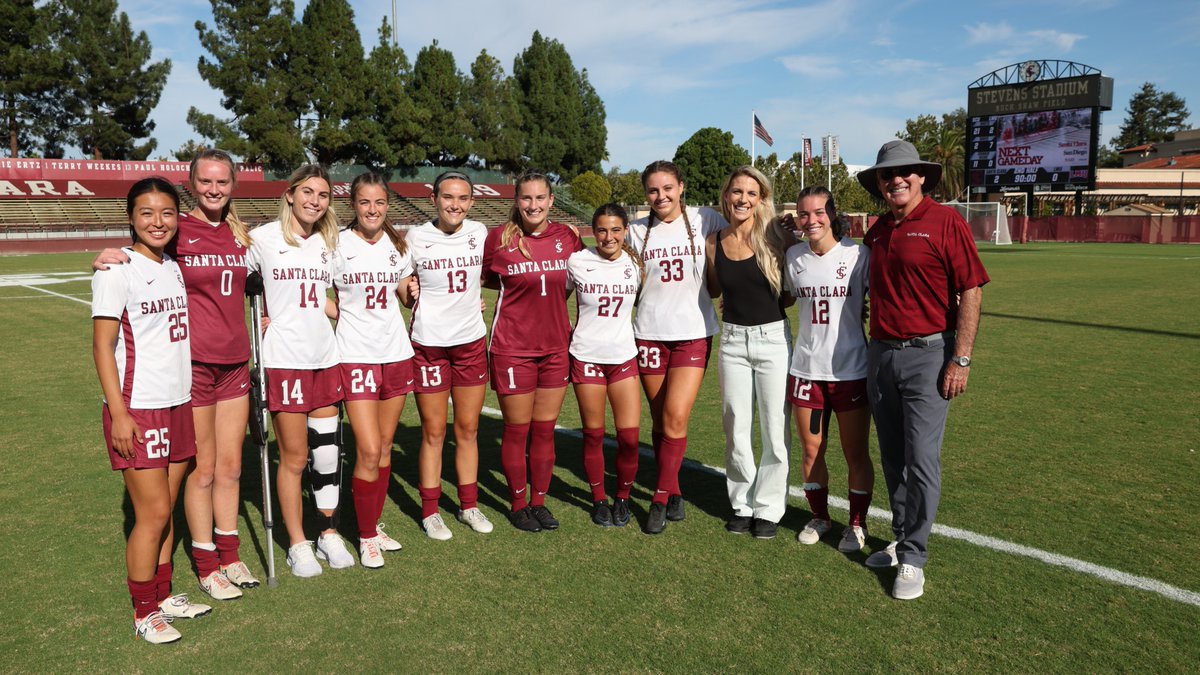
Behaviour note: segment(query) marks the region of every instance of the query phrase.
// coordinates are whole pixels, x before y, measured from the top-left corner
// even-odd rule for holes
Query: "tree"
[[[51,32],[53,14],[47,6],[39,6],[32,0],[15,0],[0,4],[0,113],[7,132],[10,156],[18,157],[23,149],[31,149],[46,129],[47,121],[62,117],[60,99],[54,93],[54,87],[63,77],[64,63],[61,53],[53,48]]]
[[[414,64],[411,91],[411,97],[417,107],[428,111],[432,114],[421,135],[421,145],[426,148],[428,161],[436,165],[456,165],[466,161],[470,153],[469,141],[470,129],[466,114],[461,106],[464,86],[463,77],[457,69],[452,52],[438,47],[438,43],[435,39],[432,44],[420,50]]]
[[[410,65],[403,50],[391,42],[391,28],[385,16],[379,31],[379,42],[366,60],[367,100],[374,109],[368,120],[363,141],[367,150],[362,159],[366,164],[379,168],[400,165],[414,165],[426,160],[426,150],[421,144],[422,131],[429,121],[430,112],[415,105],[409,91],[412,75]]]
[[[1113,149],[1117,151],[1145,144],[1172,140],[1175,132],[1183,130],[1190,114],[1183,99],[1173,92],[1160,92],[1154,84],[1147,82],[1131,98],[1126,111],[1126,118],[1117,137],[1112,141]]]
[[[221,105],[233,115],[225,120],[191,107],[187,120],[200,135],[247,161],[260,162],[275,170],[285,170],[305,161],[305,149],[300,130],[303,107],[292,94],[295,88],[289,75],[291,47],[294,37],[294,8],[290,0],[210,0],[213,11],[213,29],[198,20],[195,25],[201,44],[212,57],[200,56],[198,67],[201,77],[222,94]]]
[[[477,164],[494,167],[509,172],[515,172],[520,169],[525,137],[521,127],[522,119],[515,86],[512,80],[506,77],[500,61],[488,54],[485,48],[471,65],[471,76],[466,86],[464,98],[464,107],[468,122],[473,131],[471,139],[471,154]]]
[[[965,188],[965,170],[967,118],[965,109],[959,108],[942,115],[940,120],[933,115],[922,115],[915,119],[906,120],[904,131],[897,133],[897,137],[912,142],[924,160],[939,163],[943,167],[942,179],[932,195],[939,201],[955,200]]]
[[[607,173],[605,177],[610,185],[610,199],[614,202],[627,207],[642,204],[645,200],[645,191],[641,181],[640,172],[632,170],[622,172],[619,167],[613,166]]]
[[[566,49],[556,40],[544,38],[535,30],[530,46],[515,57],[512,76],[517,86],[526,137],[525,155],[531,165],[569,180],[586,170],[600,171],[600,160],[607,158],[605,116],[603,103],[588,80],[586,72],[577,72]]]
[[[339,162],[359,160],[369,154],[365,145],[371,142],[382,143],[383,139],[372,135],[368,119],[367,83],[361,37],[355,25],[353,12],[346,0],[311,0],[305,9],[293,43],[290,74],[297,86],[290,92],[303,117],[303,139],[311,156],[319,163],[327,165]],[[306,82],[317,86],[304,86]]]
[[[127,13],[117,13],[117,0],[61,0],[57,5],[58,44],[68,64],[66,71],[70,75],[61,85],[64,115],[60,120],[66,139],[97,159],[143,160],[150,155],[157,143],[150,135],[156,125],[148,116],[158,102],[171,67],[169,59],[151,63],[151,44],[145,32],[133,33]]]
[[[677,148],[673,161],[679,166],[685,183],[685,202],[700,205],[718,203],[720,190],[724,181],[735,168],[751,163],[748,151],[734,143],[733,134],[713,127],[707,127],[699,130]]]
[[[603,176],[591,171],[586,171],[576,177],[571,183],[571,196],[577,201],[588,205],[595,209],[610,201],[612,196],[612,189],[608,181]]]
[[[182,161],[189,162],[193,160],[204,148],[203,144],[199,144],[194,140],[189,140],[172,152],[173,157],[175,161]]]

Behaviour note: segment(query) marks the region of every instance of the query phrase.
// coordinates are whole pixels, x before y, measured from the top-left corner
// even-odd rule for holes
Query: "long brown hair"
[[[291,204],[287,199],[287,194],[293,194],[296,188],[311,178],[319,178],[325,181],[332,192],[332,183],[328,171],[318,164],[307,164],[296,169],[289,178],[287,190],[281,196],[278,217],[285,241],[290,246],[298,246],[294,230],[294,217]],[[332,252],[336,247],[339,226],[334,209],[331,193],[329,207],[313,228],[322,235],[328,249]]]
[[[661,172],[671,174],[682,187],[683,181],[680,170],[676,164],[667,160],[658,160],[651,163],[643,170],[641,177],[643,188],[646,188],[648,179],[652,174]],[[693,270],[695,270],[696,254],[695,236],[681,192],[679,198],[680,211],[684,221],[689,240],[689,245],[693,262]],[[642,242],[642,251],[646,250],[652,229],[655,215],[652,207],[648,216],[646,235]]]
[[[356,204],[359,191],[368,186],[377,186],[382,188],[390,203],[392,192],[384,177],[374,171],[357,175],[350,185],[350,195],[352,207]],[[384,218],[382,229],[398,252],[403,255],[407,250],[406,242],[399,234],[388,218]],[[355,217],[344,229],[355,231],[359,226],[356,208]]]
[[[194,187],[197,176],[199,162],[203,160],[215,161],[229,166],[232,181],[231,190],[237,188],[237,168],[232,158],[226,151],[217,148],[209,147],[200,151],[191,161],[189,168],[189,184]],[[251,243],[247,225],[238,216],[231,194],[230,198],[223,209],[221,219],[227,223],[236,240],[248,249]]]
[[[527,260],[531,260],[532,256],[524,240],[524,229],[521,225],[522,219],[517,200],[521,186],[527,183],[538,181],[544,182],[550,195],[553,196],[553,188],[549,179],[545,174],[532,170],[528,170],[519,175],[514,184],[514,197],[508,221],[503,224],[498,248],[508,248],[515,239],[517,243],[517,247]]]

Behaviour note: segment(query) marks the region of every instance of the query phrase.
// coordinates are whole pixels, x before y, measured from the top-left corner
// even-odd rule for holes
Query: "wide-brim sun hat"
[[[876,173],[878,169],[906,166],[920,166],[925,180],[922,191],[923,194],[931,194],[939,183],[942,173],[942,166],[937,163],[922,160],[915,146],[910,142],[897,139],[884,144],[878,152],[876,164],[858,173],[857,178],[861,185],[876,198],[884,199],[877,186]]]

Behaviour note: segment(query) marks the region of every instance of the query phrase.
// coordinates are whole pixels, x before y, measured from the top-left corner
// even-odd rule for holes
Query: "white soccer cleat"
[[[151,644],[163,644],[178,641],[182,636],[177,629],[170,625],[172,619],[160,611],[155,611],[140,620],[135,620],[135,635]]]
[[[809,545],[816,544],[831,528],[831,522],[827,520],[815,519],[811,519],[797,535],[797,541],[802,544]]]
[[[391,537],[384,532],[384,523],[380,522],[377,526],[376,530],[381,549],[386,552],[393,552],[402,550],[402,544]]]
[[[221,570],[232,584],[240,588],[253,588],[260,585],[259,580],[253,576],[244,562],[240,560],[229,565],[221,566]]]
[[[343,539],[336,533],[329,533],[320,536],[316,545],[316,556],[320,559],[326,560],[332,569],[343,569],[353,567],[355,563],[354,559],[348,550]]]
[[[294,576],[304,578],[320,575],[323,571],[314,554],[312,542],[304,541],[289,548],[287,555],[287,562]]]
[[[485,534],[489,533],[493,531],[493,525],[477,507],[459,511],[457,517],[459,521],[467,525],[474,531],[478,533]]]
[[[892,542],[884,549],[873,553],[866,559],[865,563],[868,568],[879,569],[898,566],[898,559],[896,553],[897,542]]]
[[[439,512],[427,517],[422,520],[422,526],[429,538],[440,541],[446,541],[452,538],[453,535],[451,531],[445,524]]]
[[[200,588],[216,600],[232,600],[242,597],[243,593],[239,588],[232,584],[223,572],[219,569],[214,571],[207,576],[199,579],[199,584]]]
[[[843,533],[841,540],[838,545],[838,550],[844,553],[853,553],[861,551],[865,543],[867,533],[864,527],[850,525],[846,527]]]
[[[377,569],[383,567],[384,563],[383,549],[378,537],[371,537],[373,538],[360,539],[359,547],[360,561],[364,568],[371,569]]]
[[[893,588],[893,597],[900,600],[910,600],[918,598],[923,595],[924,578],[923,569],[909,564],[900,564]]]
[[[213,609],[208,605],[197,603],[190,603],[187,594],[178,594],[168,597],[159,604],[159,609],[163,614],[172,619],[189,619],[201,617],[210,613]]]

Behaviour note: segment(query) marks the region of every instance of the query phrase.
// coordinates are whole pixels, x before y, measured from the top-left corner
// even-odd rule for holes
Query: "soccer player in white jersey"
[[[808,239],[789,248],[785,256],[787,283],[798,304],[798,332],[788,379],[788,397],[793,406],[797,429],[802,441],[804,491],[814,518],[797,534],[799,543],[814,544],[832,528],[828,508],[828,471],[825,458],[830,418],[836,413],[841,443],[848,467],[850,515],[838,549],[850,553],[862,550],[866,535],[866,518],[875,477],[867,449],[870,418],[866,385],[867,367],[867,344],[863,329],[865,296],[868,290],[868,249],[846,236],[846,223],[838,217],[833,197],[824,186],[812,186],[802,191],[797,203],[796,232]]]
[[[593,501],[592,521],[599,526],[625,526],[630,520],[629,495],[637,473],[640,414],[640,396],[636,376],[638,351],[630,321],[643,277],[643,262],[626,242],[628,216],[621,206],[609,203],[597,209],[591,220],[596,246],[576,252],[567,260],[569,283],[577,295],[577,323],[570,342],[571,377],[580,411],[583,437],[583,462]],[[613,505],[609,507],[604,484],[605,464],[603,450],[606,396],[612,407],[618,447],[616,458],[617,488]]]
[[[182,637],[170,620],[205,615],[211,608],[187,602],[186,596],[170,596],[173,537],[172,514],[183,478],[194,464],[195,442],[191,403],[191,370],[187,295],[178,265],[164,250],[176,232],[179,198],[173,187],[162,178],[146,178],[133,185],[126,199],[134,245],[124,250],[130,263],[95,272],[92,283],[93,355],[104,398],[103,426],[111,467],[121,472],[135,515],[126,548],[127,585],[133,602],[135,634],[151,643],[174,642]]]
[[[688,426],[692,409],[702,383],[711,348],[712,337],[718,330],[717,318],[705,280],[705,238],[728,225],[723,217],[713,209],[688,207],[683,204],[684,183],[677,165],[663,159],[649,164],[641,175],[651,214],[630,224],[629,241],[645,262],[646,274],[634,322],[642,384],[650,405],[653,424],[652,437],[658,471],[658,481],[645,528],[648,533],[659,534],[665,529],[667,520],[680,521],[685,516],[678,476],[687,445]]]
[[[450,403],[453,399],[459,519],[480,534],[492,531],[492,525],[477,506],[478,443],[477,434],[488,375],[485,339],[486,330],[481,309],[481,272],[487,227],[466,217],[474,202],[472,181],[466,174],[450,171],[436,177],[431,198],[438,218],[410,230],[406,238],[419,292],[412,314],[411,337],[413,345],[416,400],[422,423],[422,440],[419,457],[419,491],[422,502],[422,526],[429,538],[446,541],[453,536],[437,509],[441,494],[442,452]],[[406,300],[411,286],[400,288]]]
[[[337,338],[342,386],[348,416],[355,436],[357,456],[351,483],[359,533],[360,562],[370,570],[384,566],[383,550],[400,550],[400,544],[384,533],[379,519],[386,499],[391,473],[391,446],[408,393],[414,390],[413,351],[401,311],[397,288],[406,286],[413,272],[406,243],[387,220],[389,191],[382,175],[364,172],[351,182],[350,195],[356,218],[341,232],[334,256],[334,283],[337,294]]]
[[[192,406],[196,435],[196,468],[188,476],[182,498],[191,538],[191,550],[201,589],[217,600],[241,598],[241,589],[260,585],[239,556],[240,541],[237,530],[242,452],[249,411],[249,339],[245,324],[246,253],[251,241],[246,226],[238,217],[231,196],[236,186],[236,167],[228,152],[208,147],[193,157],[189,172],[190,190],[196,198],[196,208],[178,217],[178,235],[169,242],[166,252],[178,262],[188,291],[192,369]],[[120,249],[105,249],[93,263],[95,270],[129,261]]]
[[[276,481],[279,504],[289,540],[287,561],[295,577],[311,577],[322,573],[317,557],[327,560],[332,568],[352,567],[355,562],[335,528],[340,488],[340,455],[336,440],[339,421],[337,403],[342,400],[337,347],[333,329],[326,315],[327,291],[332,285],[333,253],[337,245],[338,227],[331,205],[331,183],[325,168],[308,164],[294,171],[280,200],[279,219],[253,229],[248,266],[262,274],[266,307],[270,320],[263,337],[263,361],[268,387],[268,403],[281,455]],[[302,514],[301,475],[308,467],[320,534],[314,555],[312,542],[305,536]]]

